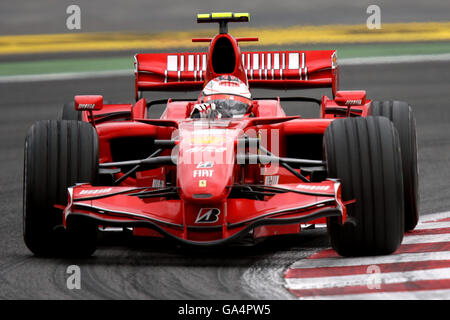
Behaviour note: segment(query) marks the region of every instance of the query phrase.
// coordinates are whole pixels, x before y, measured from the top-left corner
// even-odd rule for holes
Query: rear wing
[[[336,51],[331,50],[327,51],[283,51],[279,52],[275,51],[247,52],[242,53],[242,61],[251,88],[296,89],[301,88],[324,87],[336,87],[337,74]],[[332,91],[335,92],[337,88]]]
[[[335,50],[325,50],[323,51],[266,51],[242,52],[239,60],[245,70],[250,88],[289,89],[331,87],[334,94],[338,89],[338,69]],[[197,52],[195,53],[159,53],[139,54],[135,55],[135,73],[136,95],[143,91],[182,91],[203,90],[207,70],[211,70],[206,52]]]

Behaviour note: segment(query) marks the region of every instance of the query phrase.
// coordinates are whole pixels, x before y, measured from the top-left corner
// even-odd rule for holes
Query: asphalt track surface
[[[24,138],[29,127],[37,120],[54,118],[64,102],[72,99],[75,94],[103,94],[107,100],[114,102],[132,102],[133,82],[131,77],[106,78],[67,81],[0,84],[0,161],[2,171],[0,177],[0,299],[253,299],[257,298],[276,299],[294,298],[281,286],[283,272],[291,264],[329,246],[325,229],[307,231],[297,236],[285,237],[261,243],[256,246],[241,246],[216,250],[197,250],[182,248],[164,241],[143,240],[114,235],[102,237],[99,247],[93,257],[85,260],[35,258],[26,248],[22,239],[22,175]],[[450,113],[449,109],[450,93],[447,86],[450,82],[449,62],[417,62],[386,65],[350,66],[341,69],[341,89],[366,89],[370,97],[382,100],[394,99],[408,101],[413,107],[417,121],[419,155],[421,216],[450,210]],[[68,277],[67,266],[77,264],[81,271],[81,290],[68,290],[66,283]],[[288,114],[294,114],[300,111],[310,116],[318,111],[311,106],[300,108],[294,104],[286,107]],[[319,92],[313,90],[312,95],[318,96]],[[282,91],[281,95],[290,95]],[[155,99],[161,96],[153,95]]]
[[[202,0],[167,0],[163,1],[151,0],[130,0],[126,1],[116,0],[79,0],[75,1],[69,0],[54,1],[50,0],[41,0],[37,1],[0,1],[0,34],[66,33],[88,32],[135,31],[154,32],[171,30],[204,29],[203,25],[197,25],[194,20],[197,13],[220,12],[250,12],[251,19],[250,27],[287,26],[298,25],[351,24],[365,24],[369,15],[365,12],[369,5],[378,5],[381,10],[381,22],[413,22],[448,21],[448,15],[450,4],[447,0],[399,0],[395,1],[385,0],[362,0],[358,1],[350,0],[317,0],[313,1],[301,0],[254,0],[250,1],[232,0],[227,1],[217,0],[206,1]],[[66,28],[66,20],[69,16],[66,12],[66,8],[74,3],[81,8],[81,30],[72,31]]]

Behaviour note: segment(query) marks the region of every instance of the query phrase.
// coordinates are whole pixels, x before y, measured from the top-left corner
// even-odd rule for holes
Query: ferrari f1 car
[[[136,54],[135,59],[135,104],[103,104],[103,96],[77,95],[72,105],[65,105],[58,120],[38,121],[29,130],[25,144],[23,198],[24,241],[35,255],[66,254],[84,256],[94,254],[98,229],[123,228],[137,236],[166,237],[188,245],[215,246],[245,238],[258,239],[277,235],[298,233],[306,226],[326,222],[332,247],[342,256],[390,254],[399,247],[405,231],[413,229],[418,221],[418,182],[415,122],[410,105],[400,101],[374,101],[367,98],[365,91],[339,91],[337,51],[240,51],[239,42],[257,40],[257,38],[235,38],[228,33],[228,22],[247,22],[250,15],[235,13],[198,14],[198,23],[217,22],[220,26],[219,33],[211,38],[193,39],[194,42],[209,42],[208,52]],[[330,88],[332,98],[325,96],[320,100],[311,97],[253,98],[247,88],[287,89]],[[286,101],[297,103],[315,102],[320,110],[320,117],[312,119],[286,115],[281,104]],[[197,100],[183,99],[153,100],[143,97],[144,91],[201,91]],[[163,102],[165,110],[157,120],[148,116],[152,107]]]

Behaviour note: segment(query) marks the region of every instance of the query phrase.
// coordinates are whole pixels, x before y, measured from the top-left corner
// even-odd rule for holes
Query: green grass
[[[116,57],[94,58],[64,59],[58,59],[34,61],[6,62],[0,62],[0,76],[11,75],[40,74],[71,72],[85,72],[89,71],[91,72],[109,70],[133,69],[133,56],[129,57]]]

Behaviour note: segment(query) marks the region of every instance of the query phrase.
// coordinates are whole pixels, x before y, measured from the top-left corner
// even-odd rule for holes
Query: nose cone
[[[178,185],[180,188],[180,196],[184,201],[196,203],[214,203],[221,202],[228,196],[229,191],[227,187],[233,183],[233,175],[235,160],[235,153],[234,146],[235,134],[234,130],[210,128],[206,129],[180,128],[180,135],[179,152],[177,169]]]

